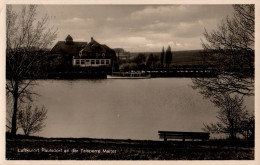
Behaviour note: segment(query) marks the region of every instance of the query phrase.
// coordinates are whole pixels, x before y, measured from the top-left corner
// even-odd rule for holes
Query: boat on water
[[[107,75],[107,79],[146,79],[151,78],[151,74],[148,74],[144,72],[113,72],[112,75]]]

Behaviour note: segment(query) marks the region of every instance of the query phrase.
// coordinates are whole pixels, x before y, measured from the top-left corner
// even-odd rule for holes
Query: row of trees
[[[149,70],[153,68],[153,67],[157,67],[161,65],[160,64],[159,57],[152,54],[152,53],[148,56],[143,53],[139,53],[137,56],[129,60],[127,61],[129,62],[121,63],[119,70],[123,71],[138,70]]]
[[[171,48],[169,45],[165,53],[164,48],[165,47],[162,48],[161,57],[161,65],[163,68],[165,63],[167,68],[168,67],[169,67],[172,62],[172,53]]]
[[[47,112],[45,108],[32,107],[32,97],[35,93],[32,91],[32,87],[37,84],[35,80],[43,73],[42,63],[46,62],[45,58],[48,53],[46,48],[52,44],[56,37],[57,30],[48,26],[48,17],[46,16],[41,19],[37,18],[37,5],[31,5],[28,7],[24,6],[20,13],[13,10],[11,5],[7,5],[6,20],[6,75],[7,79],[6,84],[7,99],[12,105],[10,109],[11,113],[9,123],[11,124],[6,126],[11,129],[11,134],[15,136],[19,125],[23,129],[26,135],[42,129],[44,125],[42,122],[46,117]]]
[[[165,53],[164,48],[163,46],[162,50],[161,55],[160,57],[153,54],[152,53],[148,56],[147,57],[144,53],[140,53],[135,57],[131,59],[130,59],[126,62],[120,64],[119,70],[127,71],[132,70],[149,70],[156,67],[165,67],[163,66],[169,67],[172,62],[172,53],[171,48],[169,45]]]
[[[254,114],[248,112],[243,104],[244,97],[250,96],[254,95],[254,45],[255,23],[255,15],[254,17],[255,10],[254,5],[233,5],[234,11],[234,15],[230,18],[228,17],[220,23],[217,29],[211,32],[205,31],[204,36],[206,40],[201,42],[204,49],[205,61],[206,67],[210,67],[219,66],[214,68],[216,68],[217,76],[212,78],[193,78],[193,88],[199,90],[203,97],[210,100],[215,106],[219,108],[217,119],[220,120],[216,123],[205,124],[205,130],[215,133],[223,133],[229,135],[230,139],[234,139],[241,135],[247,138],[254,138]]]

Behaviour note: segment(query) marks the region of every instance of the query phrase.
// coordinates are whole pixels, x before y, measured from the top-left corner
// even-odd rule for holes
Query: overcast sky
[[[173,51],[180,50],[187,50],[202,49],[201,44],[201,39],[203,39],[204,27],[209,31],[216,28],[219,22],[227,17],[232,15],[233,9],[231,5],[41,5],[38,7],[40,16],[47,13],[50,17],[50,23],[54,26],[58,28],[58,36],[54,44],[58,41],[64,41],[67,35],[69,34],[73,37],[74,41],[84,41],[89,42],[91,37],[103,44],[107,44],[110,48],[122,48],[128,51],[135,52],[157,51],[161,51],[162,47],[166,47],[170,45]]]

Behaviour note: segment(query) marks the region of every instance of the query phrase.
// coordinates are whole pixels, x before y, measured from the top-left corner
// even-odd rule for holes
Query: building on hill
[[[77,42],[73,41],[73,39],[69,34],[64,41],[58,41],[52,49],[51,48],[49,59],[48,57],[50,68],[53,71],[67,71],[71,69],[72,67],[72,62],[73,56],[77,55],[81,49],[83,49],[87,44],[87,42]]]
[[[72,66],[85,67],[90,67],[109,66],[114,66],[117,60],[115,51],[104,44],[101,44],[94,40],[92,36],[91,39],[91,41],[76,55],[73,56]]]
[[[52,49],[51,48],[50,55],[50,65],[54,68],[58,69],[62,68],[68,70],[68,68],[81,67],[94,67],[105,66],[109,67],[113,66],[117,63],[116,52],[105,44],[101,44],[96,41],[91,36],[91,40],[89,43],[85,42],[74,42],[72,37],[69,34],[64,41],[58,41]]]

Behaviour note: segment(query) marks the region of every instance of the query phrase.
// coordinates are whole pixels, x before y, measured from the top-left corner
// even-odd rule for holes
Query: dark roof
[[[90,42],[81,50],[79,54],[83,57],[83,56],[86,57],[93,58],[93,55],[92,53],[97,53],[101,54],[105,53],[105,57],[107,58],[116,59],[116,55],[115,51],[106,45],[105,44],[101,44],[93,39],[94,38],[91,38],[91,42]],[[94,55],[95,56],[94,58],[101,58]],[[104,56],[100,56],[103,58],[104,58]]]
[[[92,38],[91,40],[92,41],[88,43],[82,51],[85,52],[89,52],[87,53],[93,52],[106,53],[108,49],[104,46],[99,43]]]
[[[87,45],[87,42],[74,42],[71,44],[66,44],[66,42],[64,41],[58,41],[53,48],[52,47],[51,53],[60,54],[64,54],[62,53],[69,54],[78,54],[79,51]]]
[[[103,47],[105,48],[107,52],[111,53],[115,53],[115,51],[106,45],[104,44],[101,46],[105,46]]]
[[[51,51],[51,54],[62,54],[79,55],[79,52],[92,53],[105,53],[115,59],[116,55],[115,51],[106,45],[105,44],[101,44],[92,38],[91,37],[91,41],[89,43],[85,42],[73,42],[68,43],[65,41],[58,41]],[[72,38],[69,34],[66,39],[66,40]]]

